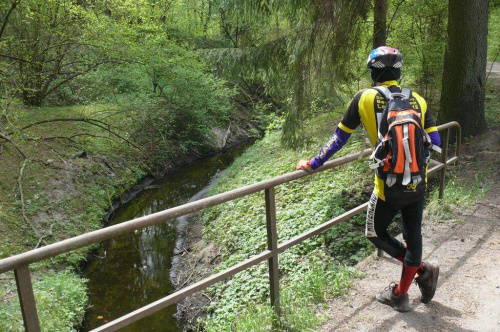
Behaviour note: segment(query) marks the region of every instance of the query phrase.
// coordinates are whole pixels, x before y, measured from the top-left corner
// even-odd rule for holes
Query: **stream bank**
[[[184,229],[189,223],[191,217],[181,217],[176,220],[169,220],[162,224],[145,228],[112,240],[101,243],[99,251],[92,253],[95,257],[84,268],[84,277],[88,279],[90,305],[86,315],[83,330],[90,330],[171,293],[175,287],[175,282],[184,242]],[[107,224],[112,225],[138,217],[180,205],[201,198],[223,169],[229,165],[237,154],[241,153],[252,141],[225,149],[220,153],[211,155],[174,171],[169,171],[166,177],[154,180],[146,179],[124,200],[117,203],[121,205],[111,210]],[[133,324],[126,330],[133,331],[180,331],[175,316],[177,309],[174,305],[158,313]]]

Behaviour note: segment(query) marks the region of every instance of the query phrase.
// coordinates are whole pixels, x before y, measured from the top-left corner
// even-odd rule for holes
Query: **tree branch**
[[[102,62],[101,62],[89,67],[85,70],[72,75],[65,79],[49,89],[44,93],[44,96],[47,96],[58,88],[62,85],[72,80],[77,77],[87,73],[91,71],[92,69],[96,68],[101,65],[105,63],[105,61],[104,61]]]
[[[24,59],[8,55],[4,54],[0,54],[0,58],[1,57],[9,59],[18,61],[27,63],[31,63],[33,62],[25,59]]]
[[[39,247],[42,241],[45,243],[45,238],[54,236],[53,235],[53,228],[55,225],[55,223],[53,223],[50,228],[49,233],[39,238],[39,240],[35,248],[36,250]]]
[[[2,133],[0,133],[0,138],[1,138],[5,140],[14,146],[14,147],[23,158],[23,159],[27,159],[26,155],[24,153],[10,138],[6,135]]]
[[[120,139],[124,141],[128,144],[140,151],[146,158],[147,154],[138,146],[126,138],[116,133],[110,129],[108,124],[102,121],[96,119],[76,118],[56,118],[54,119],[44,120],[33,123],[19,129],[19,132],[35,126],[48,123],[61,122],[83,122],[100,128],[106,131]]]
[[[0,29],[0,39],[1,39],[6,27],[8,23],[9,18],[12,13],[21,0],[17,0],[13,2],[12,2],[11,6],[8,12],[5,17],[2,25]]]
[[[392,16],[390,21],[386,28],[386,37],[388,38],[390,27],[399,9],[399,8],[405,0],[401,0],[397,5]]]

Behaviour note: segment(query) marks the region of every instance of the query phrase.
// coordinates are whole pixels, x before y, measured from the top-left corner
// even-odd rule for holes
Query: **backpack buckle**
[[[396,182],[397,178],[395,174],[388,174],[387,177],[386,181],[386,185],[389,187],[393,186]]]

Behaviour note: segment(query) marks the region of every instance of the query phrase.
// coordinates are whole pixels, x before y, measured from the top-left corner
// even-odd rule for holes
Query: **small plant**
[[[211,315],[202,324],[207,331],[234,330],[268,330],[278,325],[281,330],[307,330],[319,322],[313,306],[334,295],[342,295],[349,287],[351,280],[350,274],[339,268],[330,266],[332,260],[340,264],[351,264],[363,259],[367,254],[368,243],[364,235],[364,215],[360,215],[325,232],[283,252],[279,257],[282,293],[281,298],[284,315],[282,319],[264,317],[269,313],[268,300],[269,285],[267,265],[263,264],[239,273],[226,283],[214,285],[210,290],[215,299],[210,308]],[[348,164],[331,171],[320,173],[276,187],[277,223],[279,242],[285,241],[330,219],[366,201],[364,193],[366,181],[373,179],[367,163],[362,161]],[[222,248],[221,262],[216,271],[227,268],[265,249],[266,245],[265,207],[263,193],[257,193],[204,211],[202,215],[205,238]],[[317,149],[330,134],[324,124],[332,121],[329,114],[323,114],[305,124],[313,132],[320,131],[325,132],[313,139],[310,147],[300,151],[288,150],[279,145],[280,131],[268,130],[265,138],[250,148],[230,166],[208,195],[216,194],[289,172],[294,169],[296,160],[315,155]],[[347,146],[340,152],[339,156],[361,151],[361,135],[358,131]]]

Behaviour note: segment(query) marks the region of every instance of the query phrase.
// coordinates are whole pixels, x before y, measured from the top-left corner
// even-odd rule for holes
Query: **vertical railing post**
[[[270,288],[270,298],[271,304],[274,308],[276,313],[280,315],[281,311],[280,307],[279,290],[279,279],[278,256],[276,218],[275,195],[274,187],[265,190],[266,211],[267,233],[267,238],[268,250],[272,251],[272,256],[268,259]]]
[[[25,331],[30,332],[40,332],[40,327],[32,285],[30,273],[28,264],[20,267],[15,269],[15,277],[22,315],[24,323]]]
[[[443,197],[445,182],[446,169],[447,167],[446,163],[448,158],[447,153],[448,155],[448,150],[449,138],[450,128],[447,128],[443,135],[442,146],[441,161],[444,165],[440,172],[439,196],[439,199],[442,199]]]

